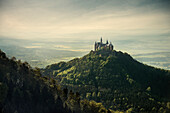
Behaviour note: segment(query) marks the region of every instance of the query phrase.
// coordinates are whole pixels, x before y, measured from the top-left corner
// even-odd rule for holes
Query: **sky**
[[[35,61],[36,58],[32,59],[29,59],[28,50],[31,55],[37,54],[42,61],[46,59],[51,59],[50,54],[54,57],[53,63],[60,60],[57,51],[64,51],[62,58],[67,57],[69,61],[74,57],[79,57],[86,54],[93,49],[93,45],[95,41],[99,41],[102,36],[104,41],[109,40],[114,45],[114,49],[118,51],[127,52],[138,60],[147,64],[165,68],[166,69],[170,69],[170,56],[169,58],[170,50],[170,0],[0,0],[0,49],[4,50],[9,55],[18,57],[25,60]],[[50,50],[43,51],[48,48]],[[56,49],[56,53],[52,51]],[[73,55],[69,53],[73,51]],[[40,58],[45,55],[47,57]],[[47,54],[46,52],[52,52]]]
[[[17,38],[26,39],[40,39],[47,38],[51,39],[64,38],[88,38],[101,37],[101,36],[109,38],[112,37],[122,39],[130,37],[139,36],[144,36],[166,35],[170,36],[170,0],[0,0],[0,36],[3,37]]]

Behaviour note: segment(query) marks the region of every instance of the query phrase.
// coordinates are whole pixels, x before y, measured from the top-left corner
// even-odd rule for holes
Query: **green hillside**
[[[170,71],[156,68],[145,65],[139,62],[132,58],[129,54],[115,51],[105,51],[101,50],[95,52],[93,51],[81,58],[76,58],[68,62],[62,62],[55,64],[50,65],[43,69],[42,70],[43,75],[46,75],[56,79],[63,87],[66,86],[76,92],[80,93],[82,98],[85,98],[89,100],[94,100],[98,102],[102,102],[104,105],[106,107],[114,110],[127,111],[127,110],[137,112],[169,112],[170,106],[170,92],[169,88],[170,84]]]
[[[101,103],[98,103],[92,100],[91,101],[85,100],[81,100],[80,98],[80,94],[77,92],[74,93],[72,90],[68,90],[67,88],[62,89],[60,85],[57,82],[57,81],[52,78],[46,76],[42,76],[40,73],[40,69],[38,68],[33,69],[27,62],[22,63],[20,60],[16,60],[16,58],[14,57],[10,58],[12,59],[7,58],[5,53],[0,50],[0,113],[113,113],[115,112],[111,110],[107,110]]]

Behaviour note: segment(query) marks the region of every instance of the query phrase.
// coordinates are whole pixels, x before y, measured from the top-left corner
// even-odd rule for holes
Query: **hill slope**
[[[114,51],[99,51],[95,52],[91,51],[90,53],[81,58],[77,58],[72,60],[68,62],[62,62],[55,64],[50,65],[41,71],[44,74],[56,78],[62,85],[72,89],[81,93],[81,97],[86,98],[90,100],[93,99],[98,102],[102,102],[107,108],[110,108],[115,110],[119,110],[123,111],[130,110],[137,112],[144,112],[149,111],[158,112],[167,111],[169,106],[170,96],[170,92],[169,88],[170,84],[170,72],[165,70],[159,69],[145,65],[135,60],[129,55],[125,53]]]
[[[107,110],[101,103],[96,103],[95,101],[81,100],[80,99],[80,95],[77,91],[75,94],[71,89],[70,91],[66,88],[62,89],[60,85],[57,82],[57,81],[52,78],[50,78],[45,76],[41,76],[40,71],[38,68],[32,69],[28,63],[26,62],[22,63],[20,60],[16,60],[16,58],[14,57],[10,59],[6,57],[6,54],[0,50],[0,113],[111,113],[115,112],[111,110]]]
[[[5,113],[56,113],[71,113],[71,111],[69,111],[67,107],[65,109],[63,106],[63,102],[58,94],[58,91],[49,87],[45,82],[46,81],[47,82],[45,77],[39,77],[41,76],[39,72],[40,72],[38,68],[34,70],[31,68],[27,62],[22,63],[19,59],[17,62],[14,56],[11,60],[7,58],[5,53],[0,50],[0,112]]]

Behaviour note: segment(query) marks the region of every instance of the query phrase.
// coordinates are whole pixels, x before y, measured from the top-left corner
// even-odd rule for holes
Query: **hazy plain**
[[[90,52],[94,48],[93,45],[95,41],[99,41],[101,37],[97,37],[92,39],[85,38],[81,39],[73,38],[64,39],[60,38],[56,39],[40,39],[42,40],[36,39],[29,39],[31,40],[25,39],[17,39],[2,37],[0,37],[0,49],[5,52],[6,52],[9,57],[15,56],[18,60],[19,59],[23,61],[26,61],[31,64],[32,67],[38,67],[43,68],[51,64],[57,63],[61,61],[68,61],[72,59],[77,57],[81,57],[86,54]],[[115,46],[114,49],[118,51],[126,52],[133,56],[133,58],[137,59],[137,60],[146,64],[160,68],[166,69],[170,69],[170,48],[168,44],[169,40],[169,38],[163,38],[163,40],[159,40],[155,38],[149,38],[144,40],[144,38],[138,38],[138,40],[133,39],[133,37],[125,40],[121,40],[120,38],[109,38],[109,39],[113,44]],[[103,38],[104,43],[108,38]]]

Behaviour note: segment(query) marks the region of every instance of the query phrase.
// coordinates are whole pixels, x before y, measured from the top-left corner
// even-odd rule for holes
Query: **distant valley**
[[[2,38],[1,36],[0,41],[0,48],[4,51],[6,52],[9,57],[15,56],[18,60],[19,59],[23,61],[26,61],[31,64],[32,68],[33,67],[45,68],[48,65],[58,62],[63,61],[68,61],[74,58],[79,57],[80,57],[86,54],[93,48],[94,40],[78,40],[76,39],[72,40],[68,39],[67,41],[63,41],[62,39],[54,41],[47,40],[43,40],[39,41],[40,40],[35,41],[20,39],[15,40],[10,38]],[[139,61],[144,62],[142,63],[146,64],[160,68],[166,69],[170,70],[170,52],[150,52],[148,51],[147,53],[137,52],[138,53],[133,52],[132,56]],[[123,41],[116,40],[112,42],[114,42],[117,49],[117,45],[120,49],[122,45],[122,47],[127,48],[128,43],[129,43],[129,50],[126,51],[134,50],[131,47],[131,42],[125,41],[127,42],[126,47]],[[132,43],[136,43],[138,42],[134,42]]]

